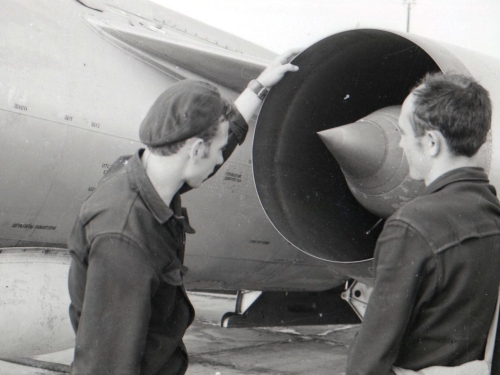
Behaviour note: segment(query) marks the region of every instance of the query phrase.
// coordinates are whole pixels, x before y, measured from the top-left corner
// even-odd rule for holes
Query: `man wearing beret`
[[[83,205],[68,242],[72,260],[69,274],[70,318],[76,334],[75,354],[71,374],[100,374],[183,375],[187,368],[187,356],[182,339],[185,331],[194,318],[194,311],[183,286],[183,275],[187,270],[183,264],[185,233],[195,233],[189,224],[185,209],[181,205],[180,194],[190,189],[199,187],[245,138],[248,127],[247,122],[257,110],[267,89],[281,80],[286,73],[299,69],[288,62],[299,52],[295,49],[277,58],[238,97],[233,106],[221,97],[216,87],[202,81],[184,80],[172,86],[160,95],[147,114],[140,128],[140,139],[148,147],[129,157],[121,157],[114,163],[93,193]]]

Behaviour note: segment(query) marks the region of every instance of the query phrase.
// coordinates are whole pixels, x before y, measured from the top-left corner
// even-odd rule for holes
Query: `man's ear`
[[[436,157],[441,152],[443,145],[444,138],[440,132],[435,130],[426,131],[425,140],[428,152],[431,157]]]
[[[195,162],[204,157],[206,152],[206,145],[205,143],[202,139],[198,138],[192,143],[192,144],[189,151],[190,160],[191,159]]]

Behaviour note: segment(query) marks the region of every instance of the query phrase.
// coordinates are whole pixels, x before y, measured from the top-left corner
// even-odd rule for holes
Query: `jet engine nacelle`
[[[499,150],[495,127],[499,122],[500,90],[500,62],[492,58],[409,34],[367,29],[348,31],[327,37],[304,51],[292,62],[300,67],[299,73],[288,76],[270,92],[259,115],[253,146],[254,173],[257,190],[264,209],[277,230],[294,246],[312,256],[330,262],[332,268],[353,277],[369,279],[374,245],[382,226],[380,218],[388,216],[422,189],[423,184],[409,179],[406,161],[396,146],[400,136],[386,119],[395,113],[413,87],[428,72],[452,72],[474,76],[490,93],[494,106],[492,134],[479,152],[480,165],[488,172],[493,184],[500,188],[500,170],[497,163]],[[342,130],[336,130],[336,135],[328,140],[331,129],[356,122],[356,129],[347,134]],[[332,150],[339,144],[347,151],[338,155]]]

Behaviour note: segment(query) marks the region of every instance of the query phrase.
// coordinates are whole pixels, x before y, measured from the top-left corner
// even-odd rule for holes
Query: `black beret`
[[[141,142],[147,146],[154,147],[162,146],[186,140],[197,135],[218,122],[223,110],[224,104],[218,89],[209,83],[195,80],[183,80],[171,86],[159,96],[148,112],[140,127],[139,134]]]

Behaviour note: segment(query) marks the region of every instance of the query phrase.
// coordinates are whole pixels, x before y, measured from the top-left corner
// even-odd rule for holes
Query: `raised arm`
[[[301,49],[292,49],[275,58],[270,64],[259,76],[256,80],[252,80],[247,87],[234,102],[237,112],[233,118],[229,121],[229,132],[227,145],[223,153],[224,162],[228,159],[235,149],[237,145],[241,145],[245,140],[248,129],[248,122],[256,112],[262,103],[262,101],[269,88],[275,85],[284,77],[287,72],[296,72],[299,68],[289,62],[301,51]],[[179,191],[180,194],[190,191],[191,187],[185,183]],[[219,169],[221,164],[214,169],[214,172],[207,178],[211,178]],[[257,94],[262,91],[262,96]]]
[[[247,87],[234,102],[236,107],[244,119],[248,122],[256,112],[262,103],[262,97],[267,91],[271,87],[278,83],[284,77],[287,72],[296,72],[299,68],[289,62],[302,50],[300,49],[292,49],[275,58],[265,70],[258,76],[256,80],[251,81]],[[260,98],[258,92],[263,92]]]

